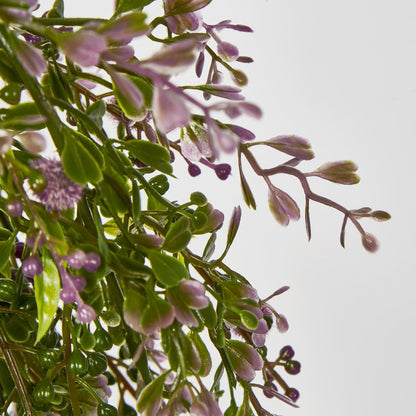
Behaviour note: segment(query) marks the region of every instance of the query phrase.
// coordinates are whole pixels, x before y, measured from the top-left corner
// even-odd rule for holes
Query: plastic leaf
[[[172,167],[170,163],[170,155],[169,151],[165,148],[158,144],[143,140],[137,140],[133,141],[130,141],[125,144],[125,148],[135,157],[145,164],[167,174],[172,174]]]
[[[186,268],[180,261],[173,257],[156,251],[149,251],[148,257],[150,261],[152,268],[156,278],[161,284],[168,288],[178,285],[182,280],[190,278],[188,272]]]
[[[163,389],[166,377],[168,373],[164,373],[150,382],[148,385],[146,385],[140,393],[137,403],[137,409],[142,415],[147,416],[155,416],[158,412],[161,405]]]
[[[190,337],[195,347],[198,352],[201,364],[198,374],[199,376],[203,377],[207,376],[210,372],[212,367],[212,363],[210,354],[205,344],[197,332],[193,331],[190,333]]]
[[[165,328],[171,325],[175,317],[172,307],[167,301],[157,296],[149,296],[148,303],[144,310],[142,314],[141,321],[142,331],[147,334],[152,334],[161,328]]]
[[[15,234],[12,234],[8,239],[4,241],[0,241],[0,272],[3,270],[8,263],[10,257],[14,248]]]
[[[103,178],[101,170],[96,160],[90,152],[77,140],[70,135],[68,133],[65,138],[65,143],[61,158],[65,173],[70,179],[79,184],[85,185],[89,182],[94,183],[100,182]]]
[[[202,257],[204,261],[208,261],[211,257],[213,254],[215,250],[215,246],[216,236],[217,236],[215,232],[213,232],[207,242],[203,252],[203,256]]]
[[[35,344],[45,335],[53,319],[57,309],[60,296],[60,277],[56,266],[53,260],[44,253],[42,261],[43,265],[43,273],[39,275],[35,276],[34,287],[35,285],[35,295],[38,313],[38,330]]]
[[[122,13],[130,11],[137,9],[141,10],[146,6],[155,1],[153,0],[120,0],[117,5],[117,8],[115,13],[114,16],[116,16]]]
[[[183,250],[188,244],[192,236],[192,234],[189,228],[190,224],[189,218],[185,217],[181,217],[174,223],[170,227],[166,235],[162,248],[167,251],[174,253]]]

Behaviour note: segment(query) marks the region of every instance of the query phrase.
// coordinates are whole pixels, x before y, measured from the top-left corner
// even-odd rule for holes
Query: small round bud
[[[23,212],[23,207],[24,209],[22,202],[19,200],[14,200],[7,202],[5,208],[9,216],[14,217],[19,217],[21,216]]]
[[[31,256],[22,262],[22,271],[24,275],[31,276],[40,275],[43,271],[43,267],[41,262],[39,258],[35,256]]]
[[[73,303],[77,298],[77,292],[74,288],[70,287],[64,287],[61,291],[60,295],[60,299],[66,304]]]
[[[89,252],[91,253],[86,254],[86,258],[83,266],[85,270],[92,273],[96,271],[100,267],[101,263],[101,259],[98,253],[93,252]]]
[[[206,205],[207,201],[207,199],[205,195],[203,193],[199,192],[193,192],[190,196],[190,202],[198,206],[202,206]]]
[[[33,131],[30,131],[19,134],[19,138],[21,143],[27,151],[33,154],[38,154],[46,149],[46,141],[43,135],[37,132]]]
[[[284,367],[288,374],[295,375],[299,373],[301,369],[301,363],[295,360],[289,360],[285,363]]]
[[[82,291],[85,289],[86,285],[86,279],[82,276],[76,275],[71,276],[71,278],[77,291]]]
[[[231,167],[229,164],[223,163],[225,164],[219,164],[215,166],[215,172],[218,178],[222,180],[226,180],[231,173]]]
[[[285,395],[289,398],[294,402],[296,402],[299,398],[300,394],[298,390],[294,388],[289,388],[285,391]]]
[[[188,167],[188,174],[189,172],[190,176],[195,177],[201,174],[201,170],[198,165],[194,164],[190,164]]]
[[[66,260],[69,266],[75,269],[79,269],[83,267],[87,256],[85,252],[80,249],[77,249],[76,251],[66,256]]]
[[[85,304],[81,304],[83,305],[78,306],[77,315],[78,320],[82,323],[88,323],[92,322],[95,318],[96,314],[94,310],[91,306]]]
[[[379,246],[378,242],[374,235],[370,234],[371,233],[366,233],[366,234],[362,236],[362,243],[364,247],[367,251],[372,252],[372,253],[377,251]]]
[[[289,345],[286,346],[282,347],[280,351],[279,356],[282,360],[288,360],[292,359],[295,354],[293,348]]]

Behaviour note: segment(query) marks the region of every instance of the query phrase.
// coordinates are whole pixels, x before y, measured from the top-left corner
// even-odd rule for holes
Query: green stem
[[[63,342],[65,346],[64,357],[65,357],[65,361],[67,364],[71,351],[71,337],[69,329],[69,326],[71,318],[71,313],[72,311],[69,305],[64,305],[63,316],[62,328],[63,336]],[[66,368],[67,382],[68,384],[69,394],[74,416],[81,416],[79,400],[74,377],[73,376],[70,371]]]
[[[21,399],[24,410],[26,415],[30,416],[34,414],[28,393],[23,379],[13,355],[2,332],[2,328],[0,328],[0,349],[6,362],[14,382],[17,390]]]
[[[89,23],[94,22],[100,22],[104,23],[108,20],[100,18],[33,18],[34,22],[41,24],[45,26],[53,26],[57,25],[64,26],[82,26]]]

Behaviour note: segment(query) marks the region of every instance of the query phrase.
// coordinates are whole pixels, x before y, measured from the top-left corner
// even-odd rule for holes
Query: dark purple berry
[[[265,389],[263,389],[263,392],[266,397],[269,398],[275,397],[275,395],[273,393],[273,391],[277,392],[278,391],[277,386],[273,383],[266,383],[265,385]]]
[[[101,263],[101,259],[98,253],[93,252],[89,252],[91,253],[86,254],[86,258],[83,266],[86,271],[90,272],[94,272],[99,268]]]
[[[86,285],[86,279],[82,276],[76,275],[71,276],[71,278],[77,291],[82,291],[85,289]]]
[[[23,254],[24,246],[25,244],[22,242],[16,242],[15,245],[15,251],[14,255],[16,259],[21,259]]]
[[[70,287],[64,287],[61,291],[60,295],[60,299],[66,304],[68,304],[74,302],[77,298],[77,292],[74,288]]]
[[[27,42],[33,44],[35,44],[40,42],[43,40],[40,36],[34,35],[26,32],[22,34],[22,35]]]
[[[289,398],[294,402],[296,402],[298,399],[300,395],[299,391],[297,389],[293,388],[288,388],[285,393],[285,395]]]
[[[215,172],[218,178],[222,180],[226,180],[230,174],[231,172],[231,166],[228,164],[224,164],[219,164],[215,166]]]
[[[201,174],[201,170],[199,166],[195,164],[190,164],[188,167],[188,174],[189,172],[190,176],[195,177]]]
[[[21,201],[19,200],[14,200],[7,202],[5,207],[7,212],[9,216],[14,217],[19,217],[22,215],[23,211],[23,205]]]
[[[40,275],[43,271],[43,267],[41,262],[39,258],[35,256],[31,256],[22,262],[22,271],[24,275],[31,276]]]
[[[66,260],[69,266],[75,269],[79,269],[83,267],[86,259],[86,255],[85,252],[80,249],[77,249],[76,251],[66,256]]]
[[[295,375],[299,373],[301,369],[301,363],[295,360],[288,360],[284,365],[286,372],[292,375]]]
[[[286,345],[288,346],[284,346],[280,351],[279,355],[282,360],[288,360],[292,359],[295,354],[294,350],[293,349],[290,345]]]

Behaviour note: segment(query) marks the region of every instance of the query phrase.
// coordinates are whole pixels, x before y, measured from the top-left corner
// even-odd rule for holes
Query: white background
[[[259,206],[256,212],[244,208],[241,229],[229,256],[229,264],[243,273],[258,289],[263,298],[283,284],[292,288],[272,304],[289,319],[291,327],[287,334],[269,336],[270,352],[277,354],[282,345],[292,344],[302,365],[301,375],[285,377],[289,384],[301,390],[300,409],[292,409],[275,399],[264,399],[267,408],[277,414],[304,416],[383,416],[412,414],[416,372],[414,247],[415,242],[413,162],[415,153],[416,124],[414,115],[416,98],[415,21],[416,5],[412,0],[314,0],[216,0],[204,10],[205,21],[212,24],[224,19],[253,26],[254,34],[222,32],[222,38],[239,46],[241,54],[254,57],[255,63],[244,66],[251,82],[244,95],[264,109],[262,122],[247,121],[244,125],[253,129],[259,138],[266,139],[279,134],[297,134],[310,139],[317,158],[305,164],[305,170],[311,170],[330,160],[351,159],[360,166],[361,184],[349,187],[318,180],[311,180],[313,188],[350,208],[370,207],[389,211],[393,217],[390,223],[363,222],[366,230],[378,235],[381,247],[377,254],[369,254],[362,248],[358,234],[351,226],[347,230],[346,250],[339,246],[340,214],[326,207],[312,206],[312,241],[307,244],[303,220],[284,229],[277,224],[268,212],[266,187],[258,179],[248,175]],[[206,193],[211,201],[229,217],[234,205],[244,205],[239,189],[238,175],[235,168],[233,177],[221,184],[210,171],[183,184],[182,180],[173,186],[175,193],[187,197],[190,191],[198,189]],[[107,17],[111,14],[111,1],[67,1],[67,15]],[[276,178],[275,182],[304,203],[297,183]],[[268,166],[279,163],[281,154],[270,152],[258,160]]]

